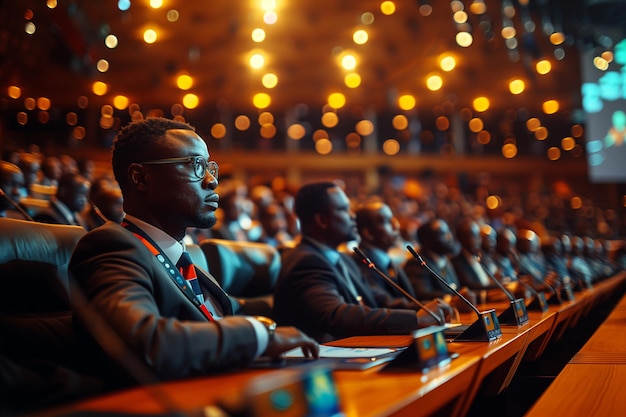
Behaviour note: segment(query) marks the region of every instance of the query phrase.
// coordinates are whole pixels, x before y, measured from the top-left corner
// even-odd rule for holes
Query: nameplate
[[[399,355],[388,364],[384,369],[395,370],[408,370],[426,372],[432,369],[440,367],[450,363],[451,359],[444,334],[445,326],[432,326],[427,328],[421,329],[413,333],[414,338],[411,344]]]
[[[533,299],[526,307],[527,310],[544,312],[548,311],[549,307],[547,301],[543,292],[537,292],[537,293]]]
[[[499,320],[494,309],[492,309],[477,313],[479,318],[460,334],[452,339],[453,342],[465,342],[476,341],[478,342],[483,341],[490,342],[502,336]]]
[[[528,316],[527,312],[526,307],[522,298],[518,298],[510,302],[510,306],[497,317],[501,325],[509,325],[520,326],[528,322]]]

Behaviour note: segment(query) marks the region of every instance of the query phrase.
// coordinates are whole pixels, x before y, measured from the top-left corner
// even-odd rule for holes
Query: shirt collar
[[[184,243],[175,239],[162,230],[150,224],[131,215],[126,214],[127,219],[138,227],[152,239],[169,259],[176,264],[182,254],[186,249]]]
[[[302,239],[307,241],[314,246],[318,248],[329,261],[334,265],[338,262],[340,255],[336,249],[329,246],[319,241],[312,238],[303,236]]]
[[[372,245],[366,244],[362,244],[367,250],[369,254],[369,257],[373,264],[379,267],[384,268],[389,268],[391,261],[391,259],[387,252],[379,248]]]

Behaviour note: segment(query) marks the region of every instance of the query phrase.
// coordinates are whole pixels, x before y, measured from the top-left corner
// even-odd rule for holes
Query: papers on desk
[[[323,344],[318,347],[320,348],[319,353],[320,358],[333,358],[337,359],[356,358],[376,358],[382,356],[391,354],[398,351],[398,349],[392,348],[378,348],[356,347],[340,347],[324,345]],[[296,348],[285,353],[284,357],[303,357],[302,349]]]
[[[340,347],[324,345],[320,345],[320,361],[332,363],[333,369],[354,370],[363,370],[392,360],[404,350],[404,348],[396,348]],[[287,361],[303,359],[302,349],[298,348],[293,350],[286,352],[284,356]]]

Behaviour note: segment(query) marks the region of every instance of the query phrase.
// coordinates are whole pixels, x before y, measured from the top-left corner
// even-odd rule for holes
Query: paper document
[[[319,347],[319,358],[374,358],[389,354],[398,350],[394,348],[375,348],[353,347],[342,347],[330,346],[321,344]],[[303,357],[302,349],[296,348],[285,353],[284,357]]]

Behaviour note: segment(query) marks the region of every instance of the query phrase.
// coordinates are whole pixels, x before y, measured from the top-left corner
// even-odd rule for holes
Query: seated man
[[[90,185],[89,181],[81,175],[76,173],[68,173],[62,175],[59,182],[56,195],[51,198],[49,202],[49,206],[38,210],[33,215],[33,219],[39,222],[56,224],[75,225],[81,226],[87,228],[80,214],[85,208],[87,204]]]
[[[300,222],[302,238],[294,248],[285,249],[281,254],[282,266],[274,294],[274,311],[278,322],[298,326],[321,343],[340,338],[361,335],[407,334],[419,328],[437,324],[436,320],[423,310],[390,309],[383,305],[379,305],[356,264],[350,256],[336,250],[340,244],[355,241],[358,237],[355,216],[350,207],[350,201],[342,189],[332,182],[317,182],[302,186],[296,195],[295,210]],[[435,304],[430,307],[443,318],[443,314]]]
[[[387,252],[399,243],[399,223],[393,215],[390,207],[384,203],[377,201],[364,204],[356,210],[356,219],[359,235],[361,239],[358,247],[374,264],[379,269],[411,296],[416,297],[414,290],[401,266],[396,263]],[[376,297],[378,304],[390,307],[419,309],[415,304],[407,300],[400,290],[399,290],[362,262],[361,257],[354,252],[353,257],[360,267],[363,274]]]
[[[482,239],[479,225],[475,221],[470,218],[465,218],[460,221],[456,229],[456,237],[461,245],[461,252],[452,258],[452,263],[461,284],[471,289],[484,295],[480,301],[504,301],[508,299],[505,294],[492,279],[483,266],[482,253],[481,254]]]
[[[19,167],[9,162],[0,160],[0,194],[0,217],[4,217],[20,219],[27,219],[29,216],[19,204],[19,200],[26,195],[24,176]]]
[[[429,267],[442,278],[452,287],[458,291],[472,303],[476,303],[476,294],[466,287],[462,286],[448,257],[457,252],[457,243],[447,223],[441,219],[433,219],[420,226],[417,231],[417,236],[422,249],[420,254]],[[441,298],[462,312],[468,312],[472,309],[468,306],[415,259],[411,259],[404,264],[404,269],[414,289],[418,299],[423,300]]]
[[[277,327],[269,319],[233,315],[245,311],[245,307],[225,293],[213,277],[189,263],[182,240],[188,227],[208,228],[214,225],[219,196],[215,192],[217,185],[217,164],[210,159],[206,143],[188,124],[160,118],[149,118],[134,122],[122,129],[114,142],[112,161],[115,177],[123,193],[125,218],[121,225],[110,221],[87,233],[76,245],[69,267],[86,299],[77,310],[81,325],[80,337],[87,345],[98,374],[112,383],[120,384],[120,375],[110,372],[116,368],[98,356],[101,349],[115,358],[114,364],[121,365],[122,377],[128,369],[123,358],[116,357],[117,349],[111,349],[113,342],[127,347],[133,357],[159,379],[181,378],[245,366],[261,355],[277,357],[287,350],[300,347],[307,357],[319,355],[317,343],[293,327]]]

